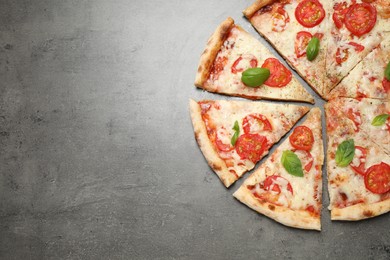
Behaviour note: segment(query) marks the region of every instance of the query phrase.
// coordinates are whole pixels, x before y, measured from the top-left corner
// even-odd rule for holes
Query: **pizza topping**
[[[355,126],[355,132],[357,132],[359,131],[359,127],[361,123],[361,115],[359,111],[354,111],[351,107],[347,112],[346,114],[349,119],[352,120]]]
[[[260,131],[272,131],[272,126],[268,119],[264,115],[260,114],[252,114],[248,115],[244,118],[242,123],[244,132],[246,134],[254,133],[258,133]]]
[[[335,25],[338,29],[342,28],[344,22],[345,16],[348,10],[346,1],[341,3],[336,3],[333,8],[334,10],[334,14],[333,12],[332,18],[335,24]]]
[[[347,11],[345,15],[345,24],[347,29],[354,35],[359,37],[371,31],[375,25],[377,16],[377,12],[374,6],[368,3],[355,3],[350,6]]]
[[[386,67],[384,74],[386,79],[390,81],[390,61],[389,61]]]
[[[314,141],[314,137],[312,132],[311,129],[305,126],[299,126],[294,129],[294,130],[292,134],[290,135],[289,139],[292,146],[297,149],[300,150],[310,151],[313,145]]]
[[[312,37],[311,33],[305,31],[301,31],[297,33],[294,46],[296,56],[299,58],[305,55],[306,53],[306,49],[308,45],[310,40]]]
[[[382,114],[377,116],[373,119],[373,120],[371,124],[371,125],[376,126],[380,126],[384,125],[387,120],[390,116],[390,114]]]
[[[258,87],[260,86],[269,78],[270,74],[270,70],[266,68],[252,68],[245,70],[242,74],[241,80],[246,86],[253,87]]]
[[[314,161],[313,157],[309,151],[301,150],[293,150],[293,152],[297,155],[301,162],[305,171],[308,172],[311,170]]]
[[[381,164],[374,165],[368,168],[365,177],[365,185],[368,190],[374,193],[378,194],[382,194],[387,192],[390,191],[390,166],[387,164],[383,162],[379,163]]]
[[[349,42],[348,44],[354,47],[354,48],[356,52],[360,52],[364,50],[364,46],[354,42]]]
[[[308,60],[310,61],[314,60],[317,56],[319,52],[320,44],[320,42],[318,38],[316,37],[312,37],[308,44],[306,54]]]
[[[287,191],[293,194],[293,190],[291,185],[289,182],[289,181],[282,177],[277,175],[273,175],[268,177],[264,180],[263,188],[267,191],[270,191],[276,194],[285,193],[287,193],[284,191]]]
[[[272,26],[273,24],[272,30],[276,32],[280,32],[284,31],[285,28],[290,19],[287,12],[284,10],[282,6],[278,6],[275,12],[273,12],[272,17]]]
[[[355,154],[355,147],[353,138],[348,140],[344,141],[340,144],[338,146],[335,159],[336,163],[339,167],[345,167],[349,165],[353,159]]]
[[[311,28],[321,23],[325,16],[325,12],[321,3],[317,0],[304,0],[298,4],[295,10],[295,16],[298,22],[303,26],[309,28]]]
[[[224,56],[224,57],[219,56],[214,62],[211,68],[210,76],[213,80],[217,80],[218,79],[220,74],[224,69],[225,65],[227,64],[228,58]]]
[[[257,134],[244,134],[240,136],[239,136],[236,143],[235,148],[237,153],[240,157],[242,159],[247,159],[255,163],[261,159],[262,155],[267,148],[268,144],[267,143],[267,138],[264,136]]]
[[[288,150],[284,150],[281,158],[281,162],[286,171],[290,174],[299,177],[303,177],[302,163],[301,162],[297,155],[293,152]]]
[[[365,165],[367,153],[367,150],[364,148],[360,146],[355,146],[355,154],[353,159],[350,164],[351,168],[357,173],[364,176],[365,174]]]
[[[231,140],[232,147],[233,146],[234,146],[238,138],[240,131],[239,125],[237,120],[236,120],[232,129],[235,131],[235,132]]]
[[[292,78],[292,73],[281,63],[275,58],[269,58],[264,61],[264,63],[261,68],[264,68],[269,69],[270,73],[270,77],[263,83],[266,85],[272,87],[278,87],[278,88],[286,86],[291,80]]]
[[[348,48],[337,48],[336,55],[336,63],[339,65],[346,61],[347,60],[349,56],[349,52]]]
[[[230,140],[228,131],[223,127],[222,127],[217,130],[215,140],[216,145],[219,150],[224,152],[228,152],[234,149],[229,142]]]
[[[390,80],[387,80],[385,77],[382,81],[382,85],[384,90],[386,93],[389,92],[390,92]]]
[[[239,71],[240,72],[244,71],[244,68],[247,68],[249,65],[252,69],[253,68],[257,67],[258,62],[256,58],[252,55],[246,55],[244,56],[240,56],[240,57],[236,59],[231,68],[231,72],[236,75]]]

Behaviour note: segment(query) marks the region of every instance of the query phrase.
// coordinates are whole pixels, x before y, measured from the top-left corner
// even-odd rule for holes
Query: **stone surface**
[[[210,34],[220,22],[229,16],[268,46],[242,16],[241,11],[253,1],[247,0],[203,1],[175,0],[170,1],[116,0],[34,0],[0,0],[0,259],[150,259],[154,258],[207,259],[269,258],[314,259],[390,259],[389,215],[355,223],[331,222],[326,206],[329,197],[324,189],[323,232],[297,230],[286,227],[256,213],[237,201],[231,196],[243,180],[226,189],[207,165],[194,139],[188,109],[188,98],[235,99],[201,91],[192,86],[199,57]],[[316,106],[322,106],[324,102],[317,97]]]

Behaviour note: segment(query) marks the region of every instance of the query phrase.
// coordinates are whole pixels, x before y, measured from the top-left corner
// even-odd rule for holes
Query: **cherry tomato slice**
[[[364,148],[360,146],[355,146],[355,150],[355,155],[358,159],[359,160],[359,164],[357,165],[354,164],[354,161],[351,162],[350,165],[353,170],[358,174],[359,174],[363,176],[365,175],[365,162],[367,154],[367,150]],[[358,150],[361,152],[357,152],[356,150]],[[357,153],[359,153],[358,157],[357,154]]]
[[[312,34],[308,32],[304,31],[301,31],[297,33],[294,46],[295,50],[295,53],[297,57],[298,58],[302,57],[306,55],[306,52],[307,46],[312,37]]]
[[[304,0],[298,4],[295,10],[295,16],[298,22],[303,26],[309,28],[311,28],[321,23],[325,16],[325,12],[321,3],[317,0]]]
[[[382,194],[387,192],[390,191],[390,165],[387,164],[383,162],[379,163],[381,164],[374,165],[368,168],[364,179],[366,188],[370,191],[377,194]]]
[[[347,4],[346,2],[341,2],[343,3],[336,3],[333,8],[334,10],[334,14],[333,12],[332,18],[335,24],[335,25],[338,29],[342,28],[344,21],[346,12],[348,11]]]
[[[257,134],[244,134],[240,136],[239,137],[236,142],[235,149],[237,153],[240,157],[242,159],[247,159],[255,163],[260,160],[262,155],[267,148],[267,138],[264,136]]]
[[[258,62],[256,58],[252,55],[251,55],[247,57],[239,56],[241,57],[237,58],[236,60],[233,64],[231,68],[231,72],[234,74],[238,74],[236,73],[244,71],[244,67],[239,67],[239,63],[243,60],[249,60],[249,66],[252,68],[257,67]]]
[[[277,7],[275,12],[273,12],[272,17],[272,30],[276,32],[280,32],[284,31],[287,24],[290,20],[290,19],[287,12],[284,10],[282,6],[278,6],[280,7]]]
[[[289,139],[292,146],[297,149],[300,150],[310,151],[313,145],[314,141],[314,137],[312,132],[311,129],[305,126],[299,126],[294,129],[294,130],[292,134],[290,135]]]
[[[349,119],[352,120],[355,125],[356,129],[355,128],[355,132],[358,132],[359,130],[359,128],[361,124],[361,115],[359,111],[354,112],[352,108],[350,108],[347,112],[347,114],[346,114]]]
[[[337,48],[336,55],[336,63],[339,65],[346,61],[347,60],[349,56],[349,52],[348,48],[344,48],[344,49]]]
[[[263,83],[266,85],[270,87],[275,87],[280,88],[285,86],[291,81],[292,77],[292,73],[281,63],[276,59],[274,58],[269,58],[264,61],[264,63],[261,68],[266,68],[270,70],[270,77]]]
[[[306,172],[308,172],[311,170],[314,160],[311,153],[309,151],[293,149],[292,151],[296,154],[301,161],[304,166],[305,167],[303,167]]]
[[[234,147],[231,145],[228,131],[224,128],[219,128],[221,129],[218,129],[216,134],[215,141],[217,147],[220,151],[227,152],[233,150]]]
[[[385,78],[384,78],[382,82],[382,84],[383,88],[386,93],[390,92],[390,81]]]
[[[293,194],[293,190],[291,185],[288,180],[280,176],[276,175],[273,175],[268,177],[264,180],[263,189],[267,191],[272,191],[277,193],[278,194],[279,194],[283,191],[281,190],[286,190]]]
[[[266,131],[272,131],[272,126],[269,121],[264,115],[260,114],[250,114],[245,117],[242,124],[243,126],[244,133],[248,134],[251,133],[255,133],[261,131],[261,130]]]
[[[214,62],[211,68],[210,77],[211,78],[214,80],[216,80],[218,79],[220,74],[223,70],[226,65],[228,60],[227,57],[218,57]]]
[[[364,50],[364,46],[354,42],[349,42],[348,44],[354,47],[354,48],[356,52],[360,52]]]
[[[374,6],[368,3],[356,3],[351,5],[345,15],[345,24],[347,29],[353,34],[359,37],[371,31],[375,25],[377,17],[377,12]]]

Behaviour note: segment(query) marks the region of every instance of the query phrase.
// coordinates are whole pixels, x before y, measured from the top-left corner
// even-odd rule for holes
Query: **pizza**
[[[254,99],[263,99],[282,100],[301,101],[314,103],[314,99],[302,86],[287,67],[282,63],[262,44],[239,26],[234,23],[233,19],[229,17],[219,25],[208,41],[206,48],[201,56],[196,76],[195,85],[198,87],[211,92]],[[267,71],[268,77],[257,85],[253,85],[243,79],[243,76],[254,71]]]
[[[340,99],[332,100],[325,105],[327,138],[328,139],[327,158],[328,186],[330,200],[331,220],[359,220],[380,215],[390,211],[390,155],[389,151],[390,133],[390,120],[387,120],[390,114],[386,113],[390,107],[388,101],[387,103],[372,99],[364,99],[360,102],[354,99]]]
[[[329,93],[361,60],[384,40],[389,29],[390,18],[390,0],[371,1],[367,0],[339,0],[335,1],[313,0],[258,0],[243,12],[259,33],[267,39],[274,47],[297,71],[319,95],[326,99]]]
[[[284,136],[303,115],[307,113],[309,109],[303,106],[288,104],[275,104],[260,102],[228,101],[222,100],[206,100],[198,101],[190,100],[190,109],[193,126],[196,139],[201,150],[208,163],[218,176],[226,187],[228,187],[243,175],[245,172],[254,168],[255,164],[268,153],[269,149]]]
[[[361,62],[357,64],[343,80],[331,91],[328,97],[330,99],[340,97],[347,97],[360,99],[363,98],[390,99],[390,81],[384,76],[387,65],[390,60],[390,33],[381,43],[381,44],[365,57]]]
[[[234,197],[254,210],[271,218],[285,225],[298,228],[320,230],[321,228],[320,218],[322,205],[322,168],[324,156],[322,139],[321,112],[319,108],[313,108],[309,113],[306,120],[299,126],[296,127],[289,136],[275,151],[243,184],[233,195]]]

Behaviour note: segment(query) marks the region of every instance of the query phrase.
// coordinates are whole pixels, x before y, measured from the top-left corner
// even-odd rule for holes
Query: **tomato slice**
[[[270,77],[263,83],[266,85],[272,87],[276,87],[280,88],[285,86],[291,81],[292,77],[292,73],[281,63],[275,58],[269,58],[264,61],[262,68],[266,68],[270,70]]]
[[[242,124],[243,126],[244,133],[248,134],[251,133],[255,133],[261,131],[261,130],[266,131],[272,131],[272,126],[269,121],[264,115],[260,114],[250,114],[245,117]]]
[[[256,58],[252,55],[244,57],[242,56],[241,56],[238,58],[236,60],[233,64],[231,68],[231,72],[234,74],[236,74],[239,72],[245,71],[244,70],[244,66],[239,66],[240,62],[243,60],[248,60],[249,62],[249,66],[252,68],[257,67],[258,62]]]
[[[342,48],[344,49],[337,48],[336,55],[336,63],[339,65],[346,61],[347,60],[349,56],[349,52],[348,48]]]
[[[360,162],[357,164],[355,164],[355,160],[353,160],[350,164],[351,168],[358,174],[362,175],[363,177],[365,174],[365,163],[367,154],[367,150],[364,148],[360,146],[355,146],[355,156],[359,159],[356,159]]]
[[[321,23],[325,16],[325,12],[321,3],[317,0],[304,0],[298,4],[295,10],[295,16],[298,22],[303,26],[309,28],[311,28]]]
[[[278,6],[275,12],[273,12],[272,17],[272,30],[276,32],[280,32],[284,31],[287,24],[290,20],[290,19],[287,12],[284,10],[282,6]]]
[[[354,42],[349,42],[348,44],[354,47],[354,48],[356,52],[360,52],[364,50],[364,46]]]
[[[368,3],[356,3],[351,5],[345,15],[345,24],[347,29],[353,34],[359,37],[371,31],[375,25],[377,17],[377,12],[374,6]]]
[[[346,12],[348,11],[347,4],[346,2],[341,2],[343,3],[337,3],[333,6],[334,12],[332,16],[333,22],[334,20],[335,25],[338,29],[342,28],[344,21]]]
[[[227,57],[218,57],[214,62],[211,68],[210,76],[213,80],[217,80],[218,79],[220,74],[223,70],[226,65],[228,60]]]
[[[384,78],[382,82],[382,84],[383,88],[386,93],[390,92],[390,81],[385,78]]]
[[[381,162],[380,164],[374,165],[368,168],[365,177],[365,185],[368,190],[374,193],[378,194],[382,194],[387,192],[390,191],[390,167],[387,163]]]
[[[305,126],[299,126],[294,129],[294,130],[292,134],[290,135],[289,139],[292,146],[297,149],[300,150],[310,151],[313,145],[314,141],[314,137],[312,132],[311,129]]]
[[[347,114],[346,114],[349,119],[352,120],[355,125],[356,129],[355,128],[355,132],[358,132],[359,130],[359,129],[361,122],[361,115],[359,111],[353,111],[353,110],[351,107],[347,112]]]
[[[292,151],[296,154],[301,161],[304,166],[305,167],[303,167],[306,172],[308,172],[311,170],[314,160],[311,153],[310,152],[305,150],[301,150],[293,149]]]
[[[307,46],[312,37],[312,34],[308,32],[304,31],[301,31],[297,33],[295,40],[294,49],[295,47],[295,53],[298,58],[302,57],[306,55],[306,52]]]
[[[260,160],[262,155],[267,148],[268,147],[267,142],[267,138],[264,136],[257,134],[244,134],[240,136],[239,137],[236,142],[235,149],[237,153],[240,157],[242,159],[247,159],[255,163]]]
[[[216,134],[215,141],[217,147],[220,151],[227,152],[231,151],[234,147],[231,145],[228,131],[223,127],[219,129],[218,129]]]
[[[273,175],[268,177],[264,180],[263,189],[267,191],[272,191],[277,193],[278,194],[279,194],[283,191],[281,190],[286,190],[293,194],[293,190],[291,185],[288,180],[280,176],[276,175]]]

